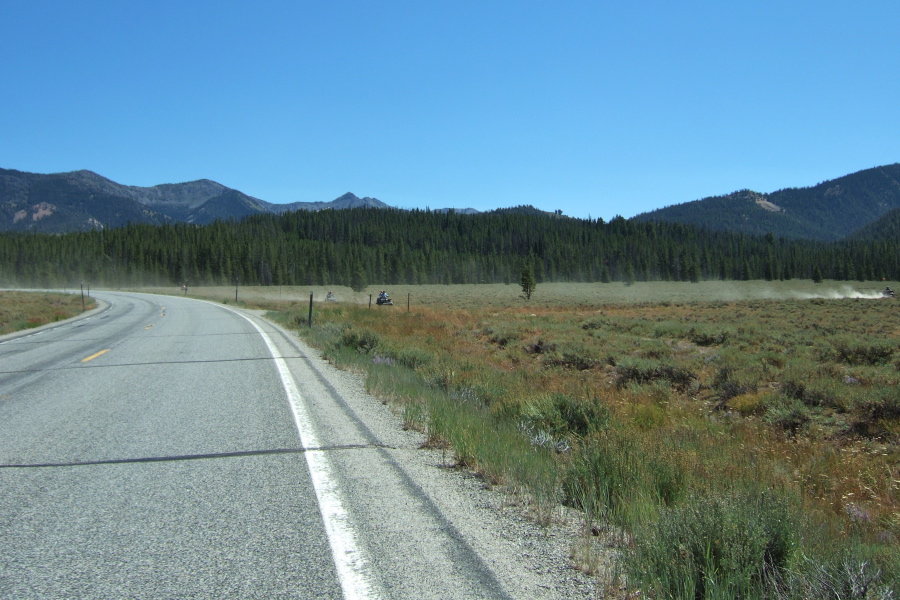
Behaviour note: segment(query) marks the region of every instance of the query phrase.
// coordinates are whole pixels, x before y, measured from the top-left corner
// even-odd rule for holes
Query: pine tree
[[[626,286],[630,286],[634,284],[636,279],[634,266],[629,262],[626,265],[623,276],[623,282]]]
[[[520,283],[522,291],[525,296],[526,300],[530,300],[532,294],[536,288],[536,280],[534,270],[530,259],[523,264],[520,277]]]
[[[823,279],[820,267],[816,264],[813,269],[812,274],[812,279],[814,283],[821,283]]]

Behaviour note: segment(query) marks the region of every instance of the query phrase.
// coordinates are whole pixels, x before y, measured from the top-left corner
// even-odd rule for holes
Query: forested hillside
[[[900,163],[861,171],[807,188],[789,188],[766,194],[745,190],[722,196],[713,197],[671,206],[635,216],[634,220],[643,222],[652,221],[678,222],[712,229],[763,235],[770,232],[777,236],[830,241],[842,239],[894,209],[900,207]]]
[[[99,285],[172,284],[230,284],[237,278],[241,283],[269,285],[349,285],[359,288],[370,283],[384,284],[517,282],[524,261],[531,261],[538,281],[606,281],[811,278],[858,279],[900,279],[900,250],[896,241],[824,243],[704,231],[691,226],[650,222],[583,220],[510,211],[471,215],[448,212],[355,209],[253,216],[239,222],[219,221],[204,226],[184,224],[132,225],[116,229],[55,235],[23,233],[0,233],[0,283],[8,285],[68,285],[83,280]]]
[[[883,241],[887,242],[900,239],[900,208],[891,211],[875,221],[857,230],[851,237],[851,239],[863,241]]]

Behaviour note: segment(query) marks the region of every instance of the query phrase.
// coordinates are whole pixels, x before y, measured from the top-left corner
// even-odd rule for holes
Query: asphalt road
[[[109,305],[88,317],[0,343],[0,598],[503,598],[531,596],[527,584],[461,532],[441,497],[403,463],[402,453],[415,451],[357,397],[356,391],[345,389],[289,335],[255,315],[192,299],[101,291],[94,295]]]

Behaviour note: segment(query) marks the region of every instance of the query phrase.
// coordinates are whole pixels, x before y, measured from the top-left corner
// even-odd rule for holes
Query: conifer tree
[[[536,280],[533,266],[531,261],[527,259],[524,263],[521,270],[520,281],[521,288],[526,300],[530,300],[532,294],[536,288]]]

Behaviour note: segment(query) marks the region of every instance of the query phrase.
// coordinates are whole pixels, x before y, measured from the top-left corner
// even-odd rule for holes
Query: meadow
[[[17,291],[0,291],[0,335],[16,331],[38,327],[42,325],[67,319],[81,313],[83,309],[81,295],[52,293],[36,293]],[[95,308],[96,304],[93,299],[86,297],[84,308],[90,309]]]
[[[365,374],[370,391],[396,405],[407,426],[423,430],[432,446],[447,448],[459,465],[478,470],[491,484],[517,488],[531,499],[536,519],[551,519],[559,502],[585,511],[585,535],[617,541],[620,584],[651,597],[866,597],[896,593],[900,528],[900,356],[897,351],[900,317],[897,301],[880,299],[880,284],[839,285],[804,282],[709,282],[703,283],[543,284],[526,303],[516,286],[418,286],[391,290],[396,306],[368,308],[368,295],[335,288],[339,303],[315,303],[313,328],[306,327],[308,290],[292,308],[272,305],[280,319],[322,348],[331,360]],[[600,569],[589,549],[574,556],[586,570]]]
[[[885,283],[752,282],[540,284],[529,302],[514,285],[394,286],[395,307],[368,306],[380,285],[356,294],[348,288],[239,288],[239,304],[270,309],[270,316],[295,329],[334,363],[363,374],[371,392],[396,408],[406,427],[422,430],[430,447],[444,449],[458,466],[478,470],[489,484],[513,491],[528,502],[535,520],[548,522],[557,517],[557,506],[576,508],[584,515],[583,539],[573,540],[573,562],[608,579],[610,596],[665,598],[888,598],[900,593],[900,303],[879,297]],[[187,293],[234,303],[234,288],[197,288]],[[309,294],[315,296],[313,326],[307,327]],[[334,291],[338,302],[324,302],[325,291]]]

